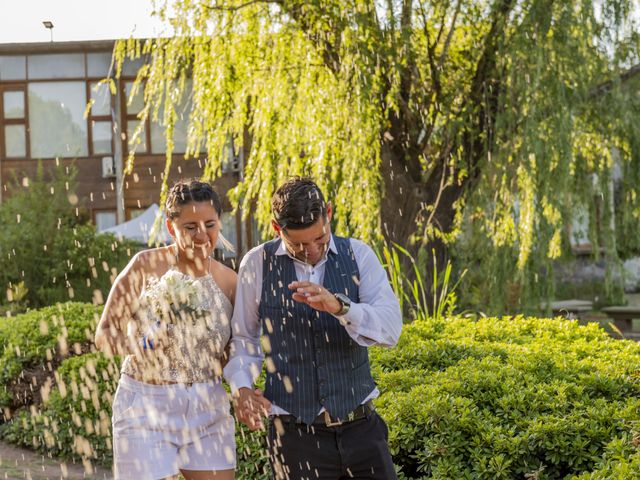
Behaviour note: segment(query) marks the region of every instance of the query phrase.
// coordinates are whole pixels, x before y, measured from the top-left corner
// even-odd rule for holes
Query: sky
[[[46,42],[50,41],[50,31],[43,26],[43,21],[48,20],[54,24],[53,32],[53,41],[95,40],[135,37],[154,37],[164,29],[158,19],[151,16],[152,7],[151,0],[0,0],[0,43],[13,43]]]

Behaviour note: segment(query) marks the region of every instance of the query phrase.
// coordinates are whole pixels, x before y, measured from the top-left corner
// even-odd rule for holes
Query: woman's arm
[[[137,335],[128,335],[127,328],[129,321],[133,320],[138,307],[138,300],[144,280],[144,271],[142,267],[141,253],[135,255],[129,263],[116,279],[111,289],[96,331],[95,340],[96,347],[108,355],[117,355],[136,354],[140,348]]]

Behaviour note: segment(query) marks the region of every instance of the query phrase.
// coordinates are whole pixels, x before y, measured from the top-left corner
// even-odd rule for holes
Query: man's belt
[[[376,409],[371,399],[366,402],[358,406],[344,418],[340,419],[332,417],[327,410],[324,411],[313,420],[312,425],[318,426],[320,425],[330,427],[338,426],[344,424],[364,418]],[[276,415],[275,418],[287,423],[293,423],[300,424],[304,423],[292,415]]]

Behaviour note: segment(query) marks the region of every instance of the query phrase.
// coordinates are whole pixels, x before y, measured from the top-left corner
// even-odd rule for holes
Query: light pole
[[[50,41],[53,42],[53,30],[54,26],[52,22],[50,21],[44,21],[42,22],[45,28],[49,29],[50,33]]]

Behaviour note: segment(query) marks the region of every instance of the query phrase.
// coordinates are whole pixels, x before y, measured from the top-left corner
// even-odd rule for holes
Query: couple
[[[249,251],[240,264],[239,275],[210,258],[220,232],[220,200],[209,184],[194,181],[177,183],[166,198],[167,227],[175,242],[170,246],[139,252],[115,281],[97,330],[96,345],[105,352],[125,356],[113,406],[114,469],[116,478],[154,479],[169,478],[181,472],[186,480],[234,479],[235,457],[234,423],[221,381],[223,374],[231,386],[237,419],[252,429],[264,428],[263,418],[267,416],[269,455],[275,479],[396,479],[387,444],[387,427],[374,410],[372,401],[379,393],[371,376],[366,346],[377,345],[393,346],[398,340],[402,323],[398,302],[390,288],[385,272],[373,251],[361,241],[332,236],[330,231],[331,207],[316,184],[306,178],[295,178],[282,184],[272,198],[273,226],[278,238]],[[265,362],[267,374],[264,393],[252,387]],[[231,351],[225,367],[227,345]]]

